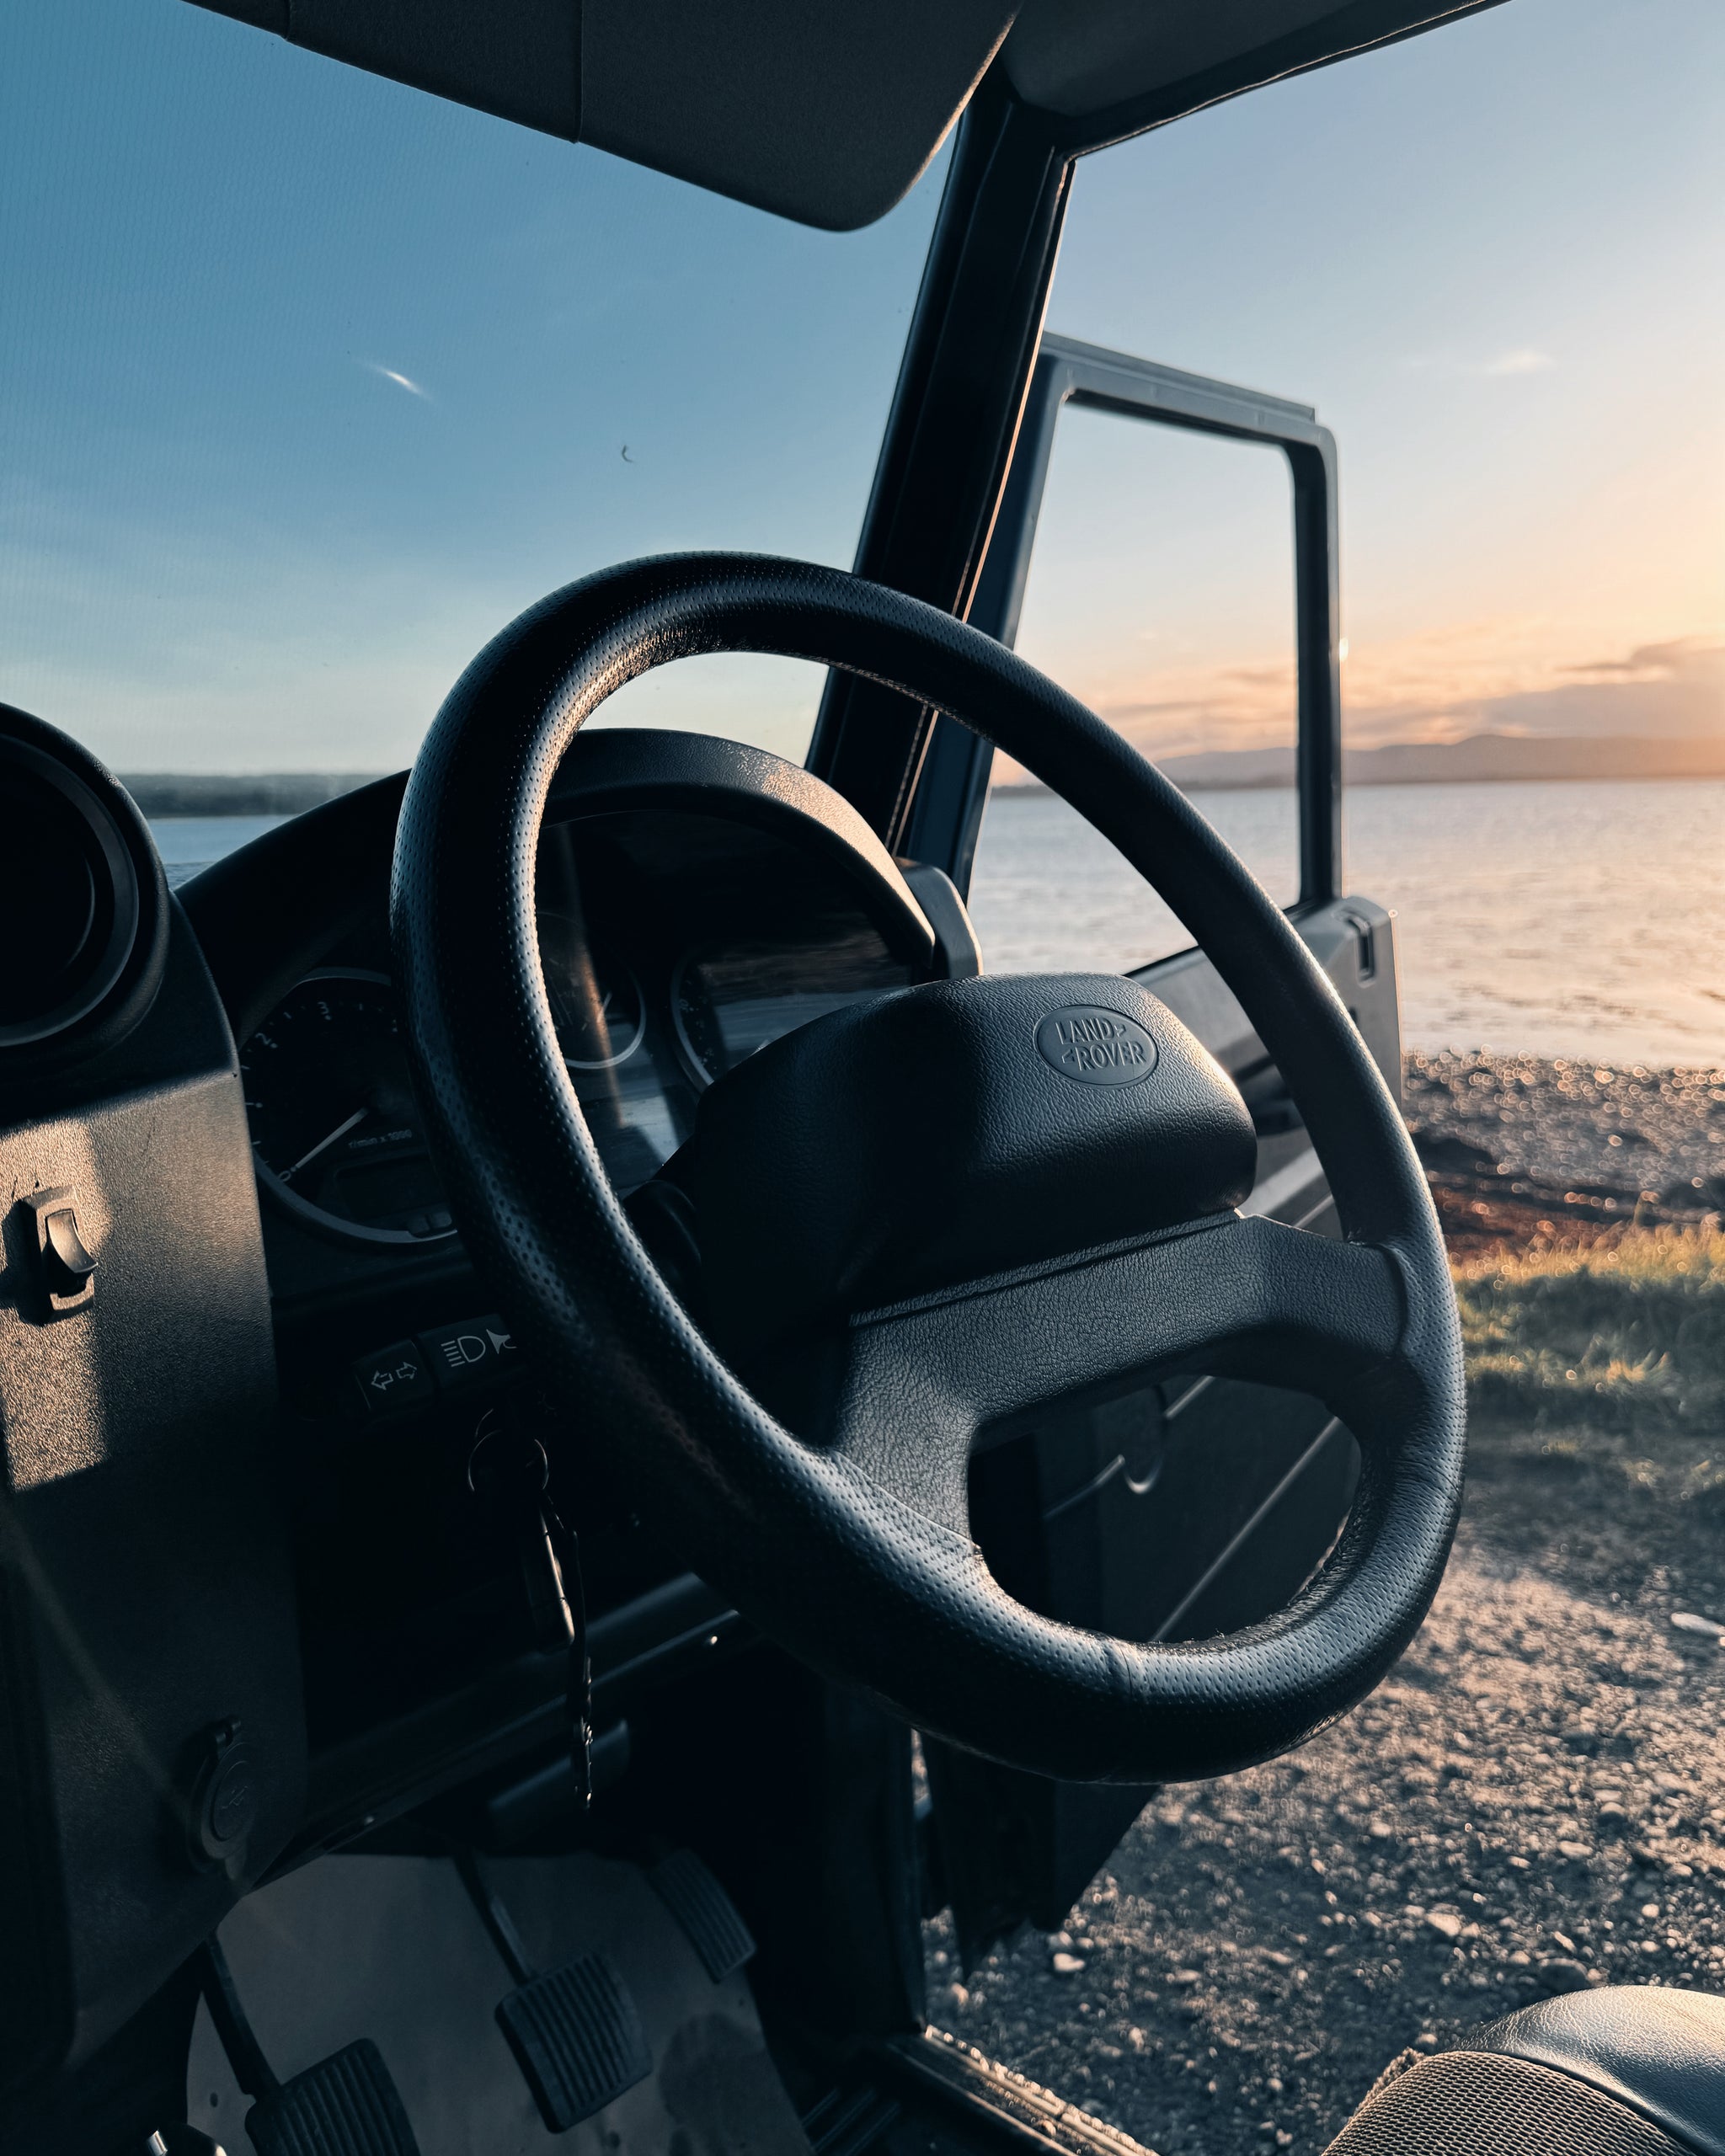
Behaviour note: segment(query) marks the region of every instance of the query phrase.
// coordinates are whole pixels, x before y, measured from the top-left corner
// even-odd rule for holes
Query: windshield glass
[[[849,566],[928,239],[943,158],[896,213],[859,234],[816,233],[628,164],[360,72],[176,0],[17,0],[0,33],[0,696],[76,733],[123,774],[370,774],[401,767],[466,660],[509,619],[548,590],[608,563],[664,549],[762,549]],[[822,677],[788,662],[720,659],[674,668],[623,693],[611,719],[693,726],[804,755]],[[262,790],[254,807],[302,805]]]

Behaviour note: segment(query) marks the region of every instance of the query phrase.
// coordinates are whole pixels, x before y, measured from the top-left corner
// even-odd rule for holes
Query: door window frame
[[[1312,910],[1342,895],[1343,869],[1338,507],[1335,437],[1306,406],[1046,332],[1042,339],[1006,484],[969,615],[969,622],[1011,648],[1017,632],[1059,419],[1069,404],[1157,424],[1265,445],[1281,451],[1290,468],[1293,502],[1297,714],[1296,782],[1300,873],[1295,914]],[[993,758],[993,746],[943,713],[932,731],[907,821],[903,851],[944,868],[962,892],[968,892]]]

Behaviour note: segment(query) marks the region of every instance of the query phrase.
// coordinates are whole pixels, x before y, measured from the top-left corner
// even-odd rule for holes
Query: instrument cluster
[[[715,815],[655,810],[605,813],[549,826],[540,847],[537,917],[540,953],[555,1029],[570,1079],[604,1163],[622,1196],[649,1180],[691,1134],[701,1094],[752,1054],[802,1025],[863,997],[906,986],[928,972],[898,953],[842,877],[774,834]],[[437,1244],[457,1233],[414,1097],[399,999],[387,973],[373,965],[329,963],[298,981],[242,1046],[240,1059],[260,1188],[275,1207],[328,1237],[371,1246]]]

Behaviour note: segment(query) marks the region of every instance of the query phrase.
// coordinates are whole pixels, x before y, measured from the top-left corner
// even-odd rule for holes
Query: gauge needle
[[[290,1178],[360,1123],[370,1112],[369,1107],[362,1106],[310,1150],[283,1173],[283,1181]]]

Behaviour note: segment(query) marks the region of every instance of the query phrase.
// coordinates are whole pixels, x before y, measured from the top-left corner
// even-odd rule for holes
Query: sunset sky
[[[0,696],[68,725],[124,770],[385,769],[403,761],[471,652],[542,590],[617,558],[686,546],[755,547],[849,563],[944,167],[868,232],[821,235],[346,69],[173,0],[13,0],[0,37]],[[1498,729],[1673,734],[1725,728],[1725,14],[1714,0],[1514,0],[1434,35],[1267,90],[1092,159],[1081,168],[1050,310],[1053,328],[1313,403],[1340,441],[1348,729],[1360,743]],[[1159,751],[1285,739],[1290,712],[1286,478],[1274,458],[1081,414],[1063,424],[1020,647]],[[806,669],[742,659],[676,669],[625,694],[617,715],[736,732],[800,755],[820,685]]]
[[[1342,477],[1346,712],[1354,741],[1449,738],[1470,732],[1725,734],[1725,13],[1711,0],[1516,0],[1441,31],[1236,101],[1081,165],[1049,317],[1055,329],[1311,403],[1338,436]],[[1184,440],[1182,457],[1128,445],[1131,423],[1087,413],[1066,418],[1020,647],[1154,748],[1233,746],[1284,736],[1290,722],[1285,478],[1269,452]]]

